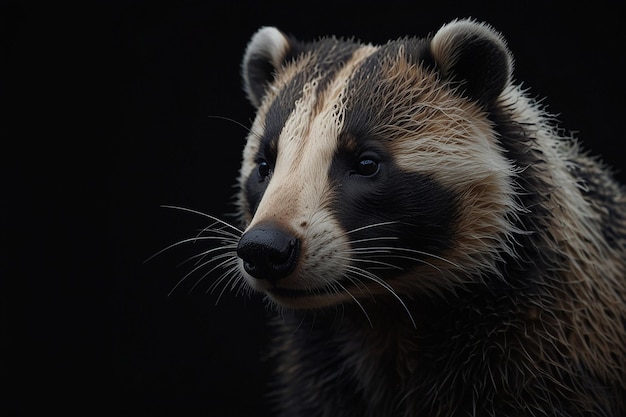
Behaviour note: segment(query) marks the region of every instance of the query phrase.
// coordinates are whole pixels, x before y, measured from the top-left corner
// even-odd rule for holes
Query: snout
[[[237,249],[237,255],[242,259],[245,271],[254,278],[274,283],[290,274],[295,268],[300,250],[300,244],[298,238],[292,233],[273,223],[265,223],[255,226],[241,236]]]

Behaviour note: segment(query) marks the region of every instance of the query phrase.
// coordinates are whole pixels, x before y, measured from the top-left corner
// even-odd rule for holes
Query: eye
[[[370,176],[374,175],[378,172],[379,168],[379,163],[372,159],[368,158],[364,158],[359,160],[357,164],[353,173],[362,176]]]
[[[271,173],[271,169],[270,165],[267,162],[263,161],[258,164],[258,173],[261,178],[267,178]]]

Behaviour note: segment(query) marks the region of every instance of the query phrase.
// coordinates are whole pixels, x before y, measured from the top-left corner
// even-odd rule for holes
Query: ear
[[[431,40],[430,49],[433,58],[443,77],[459,84],[462,92],[469,98],[488,108],[492,105],[511,80],[513,69],[513,60],[510,52],[503,37],[490,26],[470,19],[453,21],[441,27]]]
[[[290,39],[280,31],[274,27],[262,27],[253,35],[246,48],[241,67],[243,82],[243,87],[251,104],[257,109],[260,105],[269,83],[273,80],[276,71],[284,61],[292,46]]]

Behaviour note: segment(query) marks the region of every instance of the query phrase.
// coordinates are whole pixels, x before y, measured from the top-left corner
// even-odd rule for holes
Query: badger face
[[[242,69],[245,91],[258,112],[248,136],[240,172],[238,203],[245,229],[237,248],[240,269],[250,287],[264,293],[279,305],[292,308],[314,308],[384,296],[396,297],[451,288],[492,269],[498,254],[510,244],[515,203],[511,164],[502,153],[490,115],[499,109],[510,86],[512,61],[502,38],[488,26],[463,19],[444,26],[433,36],[423,39],[403,39],[378,46],[331,38],[303,44],[271,27],[262,28],[252,37],[243,59]]]

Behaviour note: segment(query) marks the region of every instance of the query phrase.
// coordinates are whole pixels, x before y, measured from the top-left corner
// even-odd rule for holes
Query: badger
[[[514,58],[502,34],[489,23],[459,17],[424,37],[406,37],[378,45],[331,36],[303,42],[274,27],[263,26],[250,38],[241,61],[242,86],[255,111],[244,149],[234,199],[239,225],[217,220],[205,231],[222,242],[200,266],[223,271],[213,285],[263,296],[267,301],[271,339],[267,350],[274,372],[269,382],[269,399],[277,416],[327,417],[402,416],[626,416],[626,193],[609,166],[588,152],[575,136],[562,128],[543,103],[513,79]]]

